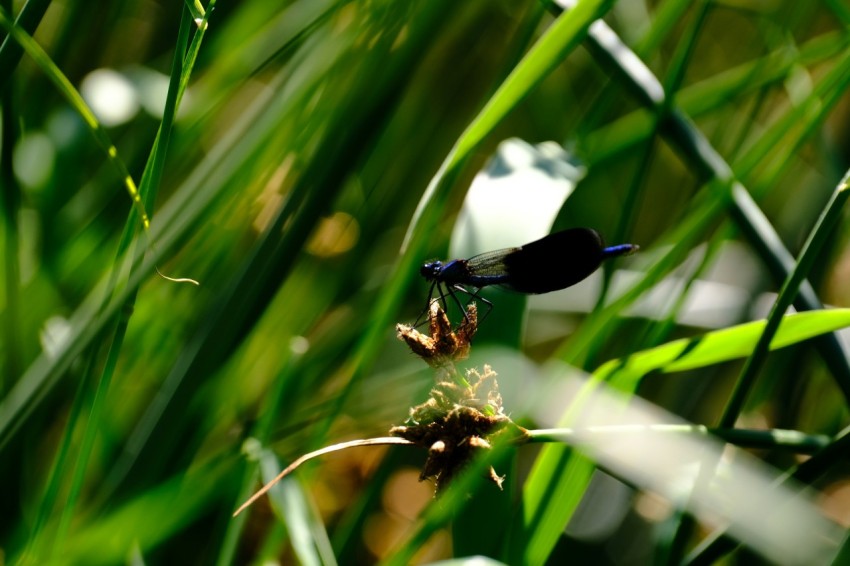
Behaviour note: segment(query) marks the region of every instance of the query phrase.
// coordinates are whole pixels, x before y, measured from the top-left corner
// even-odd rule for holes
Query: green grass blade
[[[802,249],[798,262],[784,283],[768,317],[764,330],[749,356],[736,384],[729,402],[725,409],[719,425],[727,429],[733,427],[744,406],[748,394],[753,385],[760,367],[763,363],[773,339],[778,330],[784,314],[798,293],[800,284],[808,275],[816,258],[826,242],[827,238],[831,237],[843,211],[844,206],[850,193],[848,183],[850,172],[849,170],[836,189]]]
[[[16,68],[24,52],[20,44],[8,35],[0,46],[0,90],[6,91],[6,86],[11,79]],[[27,0],[15,20],[15,26],[19,27],[30,35],[34,34],[50,4],[50,0]]]
[[[460,137],[422,197],[406,234],[403,251],[412,247],[418,251],[421,244],[413,243],[419,234],[425,234],[434,221],[429,212],[439,202],[445,199],[462,165],[474,150],[505,116],[565,58],[586,36],[590,24],[604,15],[614,2],[602,0],[585,0],[558,18],[512,72]]]
[[[705,334],[698,337],[678,340],[634,354],[626,358],[607,362],[594,373],[596,379],[614,382],[618,388],[627,391],[634,391],[642,377],[653,371],[676,372],[692,370],[747,356],[753,351],[766,327],[766,321],[762,320],[743,324]],[[820,311],[811,311],[783,316],[776,334],[769,343],[770,350],[780,349],[850,325],[850,309],[831,309]]]
[[[83,119],[110,164],[114,167],[122,181],[141,220],[144,229],[148,231],[150,222],[136,184],[123,161],[118,156],[117,149],[110,139],[108,135],[82,97],[67,78],[49,56],[27,32],[15,24],[9,17],[6,11],[0,8],[0,26],[6,30],[42,70],[60,92]]]
[[[206,13],[200,0],[184,0],[185,6],[195,21],[200,24],[201,21],[205,19]],[[209,10],[213,10],[214,0],[210,2]]]

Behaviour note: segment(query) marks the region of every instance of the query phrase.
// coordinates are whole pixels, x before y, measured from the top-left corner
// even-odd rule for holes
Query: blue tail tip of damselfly
[[[607,258],[612,257],[632,255],[640,249],[638,245],[634,244],[622,244],[608,247],[603,249],[603,257]]]

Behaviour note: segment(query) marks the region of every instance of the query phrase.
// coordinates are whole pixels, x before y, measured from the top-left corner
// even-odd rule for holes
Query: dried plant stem
[[[304,463],[316,457],[330,453],[355,447],[364,446],[389,445],[413,445],[414,443],[399,437],[379,437],[368,439],[360,439],[331,445],[303,455],[294,461],[272,480],[263,486],[260,490],[255,493],[233,513],[234,518],[238,515],[245,509],[266,493],[281,480]]]

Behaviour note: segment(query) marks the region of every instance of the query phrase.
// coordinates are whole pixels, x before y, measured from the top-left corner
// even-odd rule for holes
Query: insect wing
[[[502,261],[508,273],[508,278],[504,285],[516,291],[531,294],[545,293],[566,288],[580,282],[594,272],[602,262],[604,245],[597,231],[585,228],[576,228],[555,233],[521,247],[505,255]]]
[[[508,275],[508,268],[505,262],[506,257],[521,250],[521,248],[507,248],[483,253],[469,258],[466,262],[470,274],[479,277],[492,277],[496,278]]]

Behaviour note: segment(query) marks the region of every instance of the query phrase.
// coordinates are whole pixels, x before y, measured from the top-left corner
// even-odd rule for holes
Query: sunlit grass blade
[[[766,320],[761,320],[743,324],[705,334],[697,337],[678,340],[616,360],[608,361],[592,374],[597,379],[610,381],[623,391],[634,391],[642,377],[653,371],[676,372],[692,370],[747,356],[752,352],[766,328]],[[837,330],[850,326],[850,309],[832,309],[819,311],[811,311],[783,316],[776,334],[769,343],[770,351],[782,348]]]
[[[525,486],[523,513],[514,522],[508,543],[507,556],[513,561],[544,561],[560,534],[563,526],[577,506],[596,466],[590,460],[562,446],[547,446],[539,457]],[[622,392],[634,393],[642,378],[652,371],[672,372],[698,368],[746,356],[759,340],[766,323],[759,321],[709,333],[701,337],[676,341],[603,364],[592,376],[592,381],[586,386],[587,392],[593,389],[593,383],[606,381]],[[786,316],[770,347],[777,348],[800,342],[824,333],[850,326],[850,309],[809,312]],[[573,407],[581,408],[580,396]],[[569,425],[569,419],[565,417],[564,425]]]

